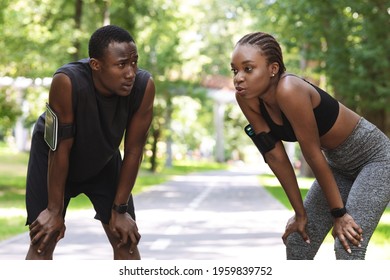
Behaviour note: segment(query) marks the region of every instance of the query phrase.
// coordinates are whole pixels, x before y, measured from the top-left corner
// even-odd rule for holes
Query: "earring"
[[[272,77],[276,76],[275,75],[275,73],[272,73]]]

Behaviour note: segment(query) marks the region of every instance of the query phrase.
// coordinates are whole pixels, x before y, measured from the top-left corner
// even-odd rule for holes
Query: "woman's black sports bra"
[[[321,100],[318,106],[313,109],[320,137],[330,130],[334,124],[338,116],[339,112],[339,104],[337,100],[323,90],[304,79],[302,79],[314,87],[320,95]],[[292,142],[298,141],[291,125],[289,121],[286,117],[282,111],[282,117],[283,125],[279,125],[273,122],[265,107],[264,103],[260,99],[260,111],[271,130],[270,132],[275,139]]]

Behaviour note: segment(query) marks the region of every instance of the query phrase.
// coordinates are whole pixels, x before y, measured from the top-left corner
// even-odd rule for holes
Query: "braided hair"
[[[120,27],[113,25],[108,25],[100,28],[95,31],[92,35],[89,41],[88,52],[89,50],[89,57],[92,58],[101,59],[104,55],[105,50],[111,42],[134,42],[133,37],[129,33],[129,32]]]
[[[270,64],[275,62],[279,64],[279,69],[278,74],[279,76],[285,72],[286,70],[283,60],[282,52],[281,48],[279,44],[273,36],[269,34],[261,32],[253,32],[255,33],[250,33],[246,35],[239,40],[236,45],[250,45],[259,49],[259,50],[266,58],[268,63]]]

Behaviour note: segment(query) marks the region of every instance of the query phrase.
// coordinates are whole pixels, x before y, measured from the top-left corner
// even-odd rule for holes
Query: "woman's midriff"
[[[344,142],[349,136],[352,133],[360,119],[360,116],[340,103],[339,104],[340,106],[338,118],[332,128],[324,135],[320,139],[321,145],[323,148],[328,150],[336,148]]]

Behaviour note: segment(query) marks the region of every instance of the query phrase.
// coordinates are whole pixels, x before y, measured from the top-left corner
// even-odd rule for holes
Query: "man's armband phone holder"
[[[245,125],[245,131],[248,136],[249,136],[260,152],[264,158],[265,162],[266,161],[264,155],[269,151],[275,148],[275,145],[276,141],[274,138],[271,134],[271,133],[262,132],[258,134],[255,134],[255,132],[250,124],[249,123],[246,127]]]
[[[73,124],[59,124],[58,118],[54,111],[50,107],[48,103],[46,103],[45,120],[44,139],[47,144],[52,151],[56,150],[59,142],[63,139],[70,138],[74,137],[75,132],[75,128]]]

